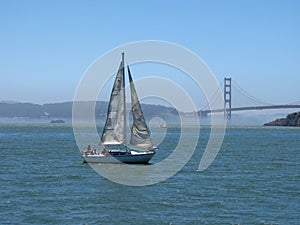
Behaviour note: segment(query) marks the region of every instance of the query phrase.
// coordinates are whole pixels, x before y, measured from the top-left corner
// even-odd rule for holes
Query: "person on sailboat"
[[[104,147],[101,151],[101,154],[104,155],[105,155],[107,151]]]
[[[91,149],[89,144],[86,149],[85,154],[87,154],[87,155],[91,153]]]

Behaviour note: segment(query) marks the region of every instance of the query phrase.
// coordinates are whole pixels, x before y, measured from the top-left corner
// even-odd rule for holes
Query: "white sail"
[[[141,148],[150,149],[153,147],[151,139],[149,130],[146,124],[144,116],[139,102],[135,88],[131,75],[129,67],[128,68],[128,73],[130,85],[131,95],[132,112],[133,120],[133,124],[131,130],[131,135],[130,144]]]
[[[100,144],[105,145],[126,144],[126,132],[125,99],[125,91],[124,70],[124,54],[119,68],[113,87],[108,107],[106,122],[103,131]]]

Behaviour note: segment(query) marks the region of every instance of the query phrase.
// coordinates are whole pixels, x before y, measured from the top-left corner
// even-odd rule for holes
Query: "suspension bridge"
[[[280,109],[285,109],[300,108],[300,101],[295,102],[287,104],[274,104],[263,101],[254,97],[248,93],[230,78],[224,78],[223,84],[223,90],[224,106],[223,108],[215,109],[207,109],[201,110],[198,112],[201,117],[207,117],[208,114],[217,113],[223,113],[225,119],[230,120],[231,118],[232,112],[237,111],[257,110]],[[233,87],[247,99],[251,101],[253,103],[245,103],[249,105],[242,105],[244,106],[233,107],[232,96],[233,91]],[[210,98],[210,103],[213,101],[214,95],[211,100]],[[204,107],[205,108],[207,107],[209,103]]]

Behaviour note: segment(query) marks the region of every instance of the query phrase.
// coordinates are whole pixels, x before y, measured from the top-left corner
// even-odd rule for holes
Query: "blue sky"
[[[173,42],[189,49],[201,57],[215,74],[218,81],[222,82],[223,76],[230,76],[242,87],[257,98],[274,103],[287,103],[300,100],[299,86],[300,82],[300,1],[164,1],[51,1],[8,1],[2,0],[0,4],[0,78],[0,100],[8,100],[38,103],[60,102],[72,100],[79,80],[91,63],[97,58],[109,50],[125,43],[144,40],[160,40]]]

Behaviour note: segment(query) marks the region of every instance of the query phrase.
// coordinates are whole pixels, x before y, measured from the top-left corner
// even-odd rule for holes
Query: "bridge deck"
[[[300,108],[300,105],[269,105],[267,106],[257,106],[239,107],[231,108],[231,111],[239,111],[252,110],[256,110],[273,109],[282,109],[287,108],[285,109],[292,108]],[[219,109],[207,110],[201,111],[201,113],[208,114],[213,113],[224,112],[224,107],[223,109]]]

